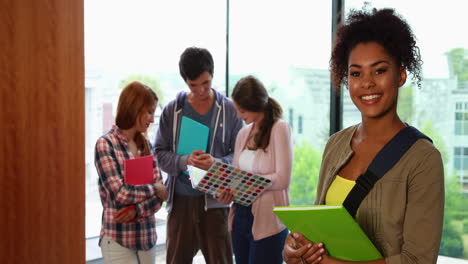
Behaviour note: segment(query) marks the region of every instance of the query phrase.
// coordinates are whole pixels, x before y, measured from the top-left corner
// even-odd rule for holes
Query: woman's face
[[[375,42],[359,43],[350,53],[348,61],[348,86],[351,99],[361,113],[363,119],[370,118],[380,118],[387,115],[396,115],[396,110],[398,95],[398,89],[406,82],[406,72],[404,68],[399,66],[394,58],[387,53],[383,46]]]
[[[246,124],[254,123],[258,125],[259,125],[262,120],[263,120],[264,114],[263,112],[251,112],[246,110],[241,107],[234,101],[233,103],[235,108],[237,112],[237,117],[243,119]]]
[[[136,130],[139,132],[145,133],[149,127],[154,121],[154,115],[157,103],[157,101],[154,105],[146,109],[138,116],[137,121],[135,125],[136,126]]]

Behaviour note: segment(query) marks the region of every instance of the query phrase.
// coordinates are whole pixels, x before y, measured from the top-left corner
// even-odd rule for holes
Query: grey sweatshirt
[[[176,154],[183,105],[185,101],[186,92],[180,92],[176,97],[176,99],[172,101],[164,108],[159,121],[159,129],[156,136],[154,151],[161,169],[168,174],[166,185],[169,190],[166,208],[169,212],[172,208],[172,204],[176,177],[184,170],[186,170],[188,156],[180,155]],[[233,156],[236,137],[243,124],[242,120],[238,118],[236,111],[231,100],[212,88],[215,94],[213,114],[210,129],[210,149],[207,151],[216,159],[226,163],[232,163]],[[205,195],[205,211],[209,208],[220,208],[229,206],[218,202],[210,196]]]

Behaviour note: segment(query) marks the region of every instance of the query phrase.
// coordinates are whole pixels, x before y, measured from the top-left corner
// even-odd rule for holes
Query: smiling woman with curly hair
[[[339,28],[330,63],[331,74],[334,85],[338,90],[342,84],[347,86],[351,100],[361,113],[361,123],[347,128],[331,136],[324,150],[317,191],[316,205],[343,205],[355,218],[357,222],[381,254],[382,258],[369,261],[350,262],[328,256],[327,244],[310,237],[308,238],[318,243],[312,243],[299,233],[295,233],[287,238],[283,252],[283,258],[288,263],[318,263],[323,264],[350,263],[389,264],[412,263],[436,263],[441,239],[444,204],[444,173],[441,155],[429,139],[413,127],[401,120],[397,113],[397,107],[399,88],[405,84],[408,71],[419,86],[421,81],[421,60],[414,36],[408,24],[391,9],[374,10],[370,11],[352,11],[345,24]],[[379,167],[390,166],[390,170],[381,173],[360,202],[350,205],[351,198],[356,198],[355,191],[376,172],[375,157],[384,158]],[[382,155],[384,147],[387,152],[404,153],[394,164],[389,162],[389,156],[394,159],[396,155]],[[418,134],[412,144],[403,144],[401,138],[406,138]],[[292,237],[296,240],[299,249],[295,249]],[[407,148],[406,152],[399,152],[403,148]],[[393,144],[396,138],[399,144]]]
[[[416,37],[414,36],[410,27],[403,18],[398,15],[391,9],[374,10],[372,13],[363,11],[354,11],[349,14],[346,22],[346,26],[341,27],[337,32],[336,40],[330,62],[330,67],[333,84],[337,89],[342,84],[347,85],[348,65],[348,59],[351,52],[359,43],[375,42],[382,46],[388,54],[394,58],[398,64],[405,68],[408,72],[412,73],[414,79],[419,87],[422,78],[421,73],[421,68],[422,62],[418,46],[416,44]]]

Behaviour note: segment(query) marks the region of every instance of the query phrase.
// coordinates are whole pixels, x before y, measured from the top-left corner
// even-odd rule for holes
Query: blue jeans
[[[237,204],[235,204],[235,213],[232,231],[232,241],[235,258],[237,264],[263,264],[261,263],[274,264],[276,263],[281,264],[283,261],[281,253],[283,249],[286,237],[288,233],[288,228],[275,235],[259,240],[254,240],[252,233],[253,216],[251,212],[251,206],[247,207]]]

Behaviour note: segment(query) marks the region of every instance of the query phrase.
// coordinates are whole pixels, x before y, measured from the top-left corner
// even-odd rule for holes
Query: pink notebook
[[[141,157],[124,161],[124,168],[125,172],[124,176],[126,184],[136,185],[140,185],[149,184],[153,183],[153,156],[151,155]]]

